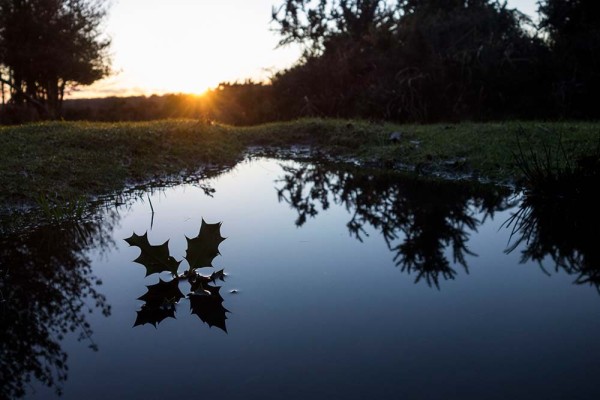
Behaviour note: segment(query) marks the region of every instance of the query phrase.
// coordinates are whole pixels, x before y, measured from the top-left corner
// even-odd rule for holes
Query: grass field
[[[414,166],[424,174],[441,171],[476,177],[484,177],[498,182],[517,181],[520,175],[514,157],[520,146],[526,156],[531,151],[541,154],[549,150],[560,155],[554,158],[561,163],[564,155],[571,159],[588,154],[598,154],[600,143],[600,123],[578,122],[553,123],[529,122],[440,124],[436,125],[401,125],[372,123],[361,121],[306,119],[290,122],[274,123],[251,127],[236,127],[204,123],[192,120],[165,120],[149,122],[125,123],[52,122],[0,128],[0,204],[4,209],[23,204],[38,204],[40,196],[69,199],[109,193],[121,189],[128,183],[153,180],[167,175],[190,172],[207,163],[224,165],[235,163],[249,146],[276,146],[285,148],[294,145],[309,145],[323,153],[343,157],[350,156],[380,167]],[[401,132],[400,140],[394,143],[389,140],[390,133]]]

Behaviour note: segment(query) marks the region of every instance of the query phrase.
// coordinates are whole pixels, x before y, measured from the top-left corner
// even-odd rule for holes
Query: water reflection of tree
[[[598,207],[596,190],[599,174],[584,182],[574,177],[570,178],[566,188],[557,192],[558,184],[553,193],[531,191],[526,194],[519,209],[506,223],[512,230],[511,243],[506,252],[512,252],[523,244],[521,262],[536,261],[543,269],[543,262],[548,257],[554,262],[556,271],[562,270],[571,275],[576,275],[575,284],[591,284],[600,291],[600,249],[597,242],[600,237],[600,211]]]
[[[311,217],[317,216],[319,204],[324,211],[333,203],[345,206],[352,216],[347,225],[350,233],[360,241],[366,234],[365,225],[370,225],[380,231],[389,249],[395,253],[394,261],[404,272],[416,274],[415,283],[424,280],[429,284],[438,287],[440,278],[453,280],[457,273],[445,254],[445,248],[452,248],[453,264],[459,264],[468,272],[465,255],[472,255],[467,246],[470,231],[475,231],[482,221],[475,216],[483,212],[483,220],[497,211],[507,208],[507,191],[501,188],[455,182],[427,181],[390,172],[370,173],[364,170],[331,168],[321,165],[310,165],[298,167],[284,166],[285,176],[279,181],[282,185],[278,190],[279,200],[288,202],[298,213],[296,225],[301,226]]]
[[[102,283],[93,275],[90,260],[85,251],[92,249],[107,249],[113,244],[110,235],[116,219],[116,213],[101,222],[96,221],[48,227],[23,235],[14,235],[0,239],[0,370],[0,398],[12,398],[24,396],[27,385],[34,379],[60,392],[62,383],[67,379],[67,354],[61,349],[61,341],[67,333],[78,333],[79,339],[88,342],[90,347],[95,350],[96,346],[92,338],[92,330],[85,316],[96,307],[105,315],[109,315],[110,309],[105,298],[95,287]]]

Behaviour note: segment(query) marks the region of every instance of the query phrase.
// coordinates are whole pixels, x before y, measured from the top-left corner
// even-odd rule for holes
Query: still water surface
[[[250,160],[207,182],[215,192],[207,196],[206,186],[184,185],[152,193],[104,214],[102,221],[38,233],[3,243],[4,286],[3,354],[11,359],[1,359],[3,377],[12,381],[0,396],[18,393],[18,379],[38,369],[43,380],[54,374],[67,378],[47,388],[32,376],[32,382],[23,384],[27,399],[53,398],[60,387],[64,399],[144,398],[299,399],[595,399],[600,398],[600,297],[591,272],[571,259],[571,264],[531,247],[535,240],[517,242],[521,234],[505,223],[518,211],[520,198],[498,189],[473,188],[455,183],[429,184],[392,175],[384,176],[267,159]],[[142,314],[147,286],[173,280],[168,272],[146,276],[144,265],[134,262],[141,250],[123,240],[145,232],[152,246],[168,242],[169,255],[180,262],[179,273],[186,269],[187,239],[197,236],[203,220],[209,224],[221,222],[220,233],[225,238],[211,267],[199,270],[205,274],[224,269],[226,280],[211,282],[204,306],[178,295],[170,297],[175,306],[161,306],[164,314]],[[192,289],[183,278],[177,287],[185,297]],[[59,338],[60,326],[76,331]],[[557,260],[566,265],[555,269]]]

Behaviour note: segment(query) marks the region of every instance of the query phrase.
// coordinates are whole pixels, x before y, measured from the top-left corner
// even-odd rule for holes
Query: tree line
[[[11,80],[11,103],[23,105],[35,100],[45,105],[51,117],[113,120],[173,117],[207,118],[240,125],[312,116],[424,122],[470,120],[524,119],[596,119],[599,114],[594,100],[600,85],[600,2],[592,0],[538,0],[538,19],[534,20],[499,0],[283,0],[273,7],[272,25],[281,37],[280,45],[299,44],[304,48],[302,57],[292,67],[274,74],[268,83],[251,82],[223,83],[203,96],[196,98],[181,95],[96,102],[94,107],[73,107],[67,112],[60,107],[65,85],[89,83],[106,75],[107,69],[104,53],[109,43],[101,37],[98,24],[105,12],[100,3],[81,0],[0,0],[0,57],[3,81]],[[89,23],[79,34],[88,40],[88,59],[77,68],[79,75],[59,65],[43,76],[34,62],[30,73],[10,57],[9,18],[4,4],[62,3],[67,11],[82,7]],[[158,111],[147,117],[146,105]],[[57,85],[60,96],[57,102],[55,94]]]
[[[273,19],[282,37],[281,44],[300,43],[306,48],[302,59],[295,67],[274,76],[273,86],[282,109],[291,113],[303,109],[319,115],[421,121],[474,119],[479,120],[511,118],[598,118],[594,98],[599,89],[600,65],[600,3],[593,0],[538,0],[539,21],[535,23],[527,16],[497,0],[287,0],[273,11]]]

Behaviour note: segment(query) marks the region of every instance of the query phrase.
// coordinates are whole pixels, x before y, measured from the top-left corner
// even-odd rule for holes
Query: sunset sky
[[[159,94],[176,92],[201,93],[223,81],[243,80],[247,78],[262,80],[268,78],[272,71],[288,67],[298,59],[301,50],[297,47],[276,48],[278,37],[270,22],[272,5],[282,4],[280,0],[114,0],[106,24],[106,32],[112,39],[111,52],[114,72],[112,76],[93,85],[70,94],[70,98]],[[535,15],[535,0],[508,0],[509,6],[518,8],[531,16]]]

